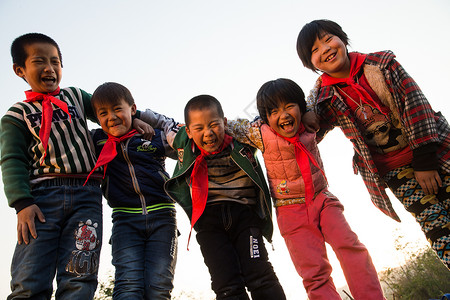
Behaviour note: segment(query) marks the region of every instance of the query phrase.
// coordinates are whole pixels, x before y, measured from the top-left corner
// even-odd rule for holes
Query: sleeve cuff
[[[22,199],[24,200],[19,200],[14,203],[13,205],[16,211],[16,213],[18,213],[23,209],[34,204],[34,203],[33,199]]]
[[[414,170],[421,171],[437,170],[439,166],[438,165],[437,153],[438,143],[430,143],[413,150],[413,157],[412,166]]]

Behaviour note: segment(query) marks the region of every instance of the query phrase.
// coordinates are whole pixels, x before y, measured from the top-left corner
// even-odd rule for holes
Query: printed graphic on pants
[[[99,260],[98,253],[94,250],[98,248],[100,243],[96,229],[99,225],[97,223],[93,223],[89,218],[86,222],[80,221],[77,228],[74,233],[75,243],[77,250],[73,250],[68,264],[65,271],[76,274],[79,276],[92,274],[98,271]]]
[[[260,257],[259,244],[258,239],[253,237],[254,236],[250,236],[250,257],[253,258],[258,258]]]

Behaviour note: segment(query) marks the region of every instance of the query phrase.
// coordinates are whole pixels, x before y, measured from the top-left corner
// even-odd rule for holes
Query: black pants
[[[210,272],[212,283],[212,288],[216,294],[218,300],[249,299],[245,288],[249,289],[253,300],[281,300],[286,299],[282,288],[268,259],[268,254],[266,250],[260,228],[261,220],[249,206],[231,202],[223,202],[215,204],[208,205],[195,226],[197,233],[196,237],[201,249],[206,264]]]

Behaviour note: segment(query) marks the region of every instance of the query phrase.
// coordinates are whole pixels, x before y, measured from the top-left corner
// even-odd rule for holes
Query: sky
[[[426,1],[408,0],[350,1],[305,1],[301,0],[253,1],[232,0],[226,1],[176,0],[168,1],[140,0],[130,1],[100,0],[96,1],[2,0],[0,6],[0,84],[4,94],[0,99],[0,115],[4,114],[11,105],[24,99],[24,91],[30,87],[13,73],[10,52],[11,42],[20,35],[30,32],[45,33],[56,40],[61,48],[64,66],[61,87],[77,86],[91,93],[101,84],[108,81],[115,81],[128,87],[135,98],[138,109],[148,108],[182,121],[184,104],[198,94],[211,94],[221,101],[227,118],[253,118],[256,114],[255,95],[260,86],[267,81],[282,77],[294,80],[308,93],[318,75],[303,67],[296,51],[296,39],[303,25],[315,19],[329,19],[339,23],[350,38],[350,51],[369,52],[392,49],[398,60],[419,85],[435,110],[449,117],[448,98],[446,91],[450,81],[448,52],[450,48],[450,2],[446,0],[432,0]],[[334,129],[319,146],[329,184],[329,190],[337,196],[345,206],[345,215],[350,225],[369,250],[378,272],[399,265],[405,257],[395,251],[395,241],[400,234],[407,241],[420,247],[427,243],[418,225],[390,193],[391,201],[403,222],[397,223],[381,213],[372,203],[360,177],[353,174],[351,163],[353,149],[339,129]],[[196,295],[202,299],[212,299],[209,275],[196,242],[191,242],[189,251],[186,250],[189,227],[188,220],[182,209],[178,206],[178,222],[180,235],[174,294],[179,296],[182,291]],[[289,300],[304,300],[306,296],[301,281],[291,262],[283,240],[275,224],[273,245],[266,244],[270,259]],[[2,234],[3,245],[0,249],[0,298],[5,298],[9,292],[9,269],[16,241],[16,218],[14,209],[8,207],[4,193],[0,192],[0,224],[4,230]],[[100,266],[100,279],[104,281],[113,271],[108,241],[111,228],[111,211],[104,201],[104,240]],[[332,275],[338,288],[346,283],[332,250],[327,248],[334,271]],[[168,173],[172,173],[174,162],[167,160]]]

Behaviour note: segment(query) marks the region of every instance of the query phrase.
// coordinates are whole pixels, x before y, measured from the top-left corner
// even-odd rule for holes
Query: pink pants
[[[296,204],[277,207],[277,220],[281,234],[284,238],[292,260],[298,273],[303,279],[303,283],[310,300],[328,299],[341,299],[335,288],[331,275],[332,268],[328,260],[325,245],[325,241],[332,247],[339,261],[352,295],[357,300],[375,300],[384,298],[377,274],[367,249],[358,239],[357,235],[352,231],[343,214],[343,207],[337,198],[324,189],[307,208],[305,204]]]

